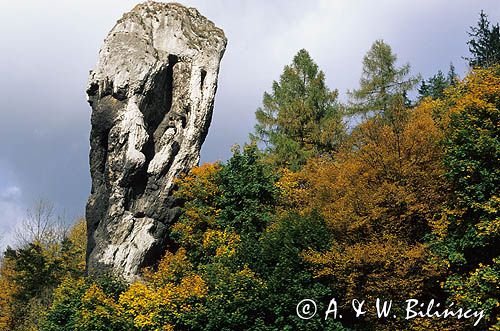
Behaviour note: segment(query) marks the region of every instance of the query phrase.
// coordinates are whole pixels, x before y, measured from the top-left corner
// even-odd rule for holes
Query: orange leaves
[[[218,187],[214,180],[215,174],[220,170],[221,166],[219,163],[205,163],[202,165],[191,169],[189,173],[183,176],[175,182],[179,185],[179,190],[174,194],[178,197],[181,197],[188,201],[197,198],[204,197],[208,199],[214,196],[218,193]]]
[[[17,286],[13,280],[15,272],[13,269],[12,262],[7,259],[3,259],[0,264],[0,330],[7,330],[11,327],[13,312],[13,303],[14,299],[13,297],[17,290]]]
[[[394,237],[386,236],[366,242],[358,242],[350,245],[344,244],[334,244],[328,251],[320,253],[311,251],[305,252],[302,255],[305,260],[313,265],[312,269],[317,281],[329,282],[337,295],[341,297],[344,304],[349,305],[352,299],[366,300],[367,303],[375,302],[377,298],[393,300],[395,302],[402,302],[409,298],[420,297],[428,293],[428,283],[437,275],[436,270],[426,262],[428,258],[427,248],[421,244],[409,244]],[[403,327],[403,322],[394,320],[389,324],[381,323],[372,315],[366,315],[371,325],[377,325],[375,329],[380,330],[409,330],[409,327]],[[392,312],[398,316],[404,316],[399,307],[394,306]]]
[[[302,173],[293,172],[286,168],[282,168],[279,180],[275,184],[279,191],[279,205],[284,209],[293,209],[301,207],[299,206],[304,206],[309,197],[309,191],[306,185],[307,185],[306,179]]]
[[[432,107],[428,107],[425,103],[414,110],[403,110],[394,121],[386,120],[376,117],[367,121],[359,126],[352,135],[350,145],[336,155],[334,160],[319,158],[310,160],[302,172],[294,175],[287,174],[284,179],[298,178],[307,184],[301,186],[302,192],[288,183],[288,195],[299,195],[306,196],[299,208],[306,210],[319,209],[334,232],[342,235],[345,240],[357,240],[382,233],[396,235],[411,241],[421,239],[428,222],[434,217],[446,195],[447,187],[443,176],[444,170],[441,164],[442,150],[440,143],[442,136],[439,126],[432,114]]]
[[[356,298],[358,295],[369,300],[378,297],[391,297],[395,299],[422,294],[423,279],[429,276],[428,269],[424,268],[425,264],[426,248],[421,244],[409,245],[395,238],[384,237],[367,243],[358,243],[351,245],[342,245],[334,244],[330,250],[324,253],[308,252],[303,254],[304,259],[314,264],[314,272],[316,277],[342,280],[340,287],[345,286],[344,290],[348,299]]]
[[[378,297],[404,300],[410,297],[422,295],[429,291],[429,286],[435,286],[439,273],[436,267],[430,264],[428,249],[422,242],[429,229],[429,224],[440,211],[443,203],[447,197],[448,187],[444,177],[445,170],[442,164],[443,151],[441,141],[443,136],[439,119],[435,114],[435,100],[425,100],[415,109],[394,109],[385,117],[376,116],[360,124],[351,135],[349,143],[332,159],[326,158],[312,158],[299,174],[285,174],[288,185],[282,185],[291,196],[299,191],[297,184],[301,180],[300,188],[306,198],[294,207],[306,213],[317,209],[327,222],[334,242],[331,248],[325,252],[307,251],[302,254],[303,258],[312,265],[311,269],[318,280],[326,282],[348,302],[354,298],[362,298],[371,301]],[[394,325],[381,328],[394,329]]]

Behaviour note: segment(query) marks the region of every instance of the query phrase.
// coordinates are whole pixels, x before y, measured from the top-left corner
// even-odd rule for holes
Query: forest
[[[157,265],[143,269],[141,278],[131,284],[108,272],[94,277],[85,276],[86,224],[81,218],[70,229],[62,229],[53,222],[50,207],[42,203],[36,207],[15,247],[8,247],[0,260],[0,331],[29,331],[239,330],[500,330],[500,136],[500,28],[481,11],[477,25],[469,29],[468,54],[463,56],[470,68],[465,77],[459,77],[452,64],[428,78],[413,74],[409,63],[400,66],[396,55],[384,40],[376,40],[365,55],[358,89],[349,91],[349,102],[340,102],[337,90],[327,87],[325,75],[305,49],[298,51],[268,92],[264,93],[261,107],[255,113],[257,123],[245,146],[234,146],[229,161],[201,164],[177,179],[175,197],[181,204],[182,213],[169,232],[171,245]],[[485,316],[474,326],[475,318],[405,318],[404,301],[412,298],[483,311]],[[314,299],[319,313],[311,319],[300,318],[295,307],[302,299]],[[377,299],[394,301],[390,318],[377,318],[374,304]],[[324,317],[332,298],[336,298],[343,318]],[[353,299],[365,300],[367,313],[359,318],[350,307]]]

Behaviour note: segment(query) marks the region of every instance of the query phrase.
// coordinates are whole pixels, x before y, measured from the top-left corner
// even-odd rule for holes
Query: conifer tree
[[[470,27],[470,32],[468,33],[471,38],[467,43],[469,46],[469,51],[472,56],[466,59],[471,67],[487,67],[500,62],[500,28],[498,23],[493,25],[489,22],[488,17],[483,11],[481,11],[479,20],[476,27]]]
[[[392,51],[391,47],[382,40],[376,40],[368,51],[363,60],[362,76],[361,76],[359,89],[348,92],[351,98],[352,112],[356,114],[378,113],[385,114],[390,110],[392,105],[402,99],[406,102],[406,94],[411,91],[421,78],[410,76],[410,65],[407,63],[400,67],[396,66],[397,57]]]
[[[291,65],[286,65],[278,83],[274,80],[271,93],[264,92],[263,105],[256,112],[257,123],[255,127],[255,132],[251,136],[252,140],[265,144],[267,152],[276,165],[297,168],[301,166],[309,156],[324,153],[328,153],[336,149],[343,136],[345,130],[342,120],[342,110],[337,100],[338,90],[331,90],[326,86],[324,73],[312,59],[307,51],[302,49],[295,56]]]
[[[446,77],[440,69],[437,74],[427,79],[422,81],[418,89],[419,94],[421,99],[426,97],[430,97],[434,99],[443,98],[444,96],[444,90],[450,86],[455,86],[459,78],[455,71],[455,66],[451,63]]]

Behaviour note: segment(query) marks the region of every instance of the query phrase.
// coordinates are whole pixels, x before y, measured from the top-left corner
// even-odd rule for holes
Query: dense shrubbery
[[[90,279],[83,276],[85,231],[83,222],[78,223],[61,241],[43,243],[37,240],[5,253],[0,270],[0,330],[376,330],[470,330],[472,321],[452,319],[405,319],[401,306],[394,306],[395,319],[377,319],[373,313],[358,319],[344,307],[354,298],[373,303],[378,298],[401,302],[409,298],[430,299],[473,309],[484,309],[486,315],[476,329],[499,330],[500,236],[499,205],[499,150],[500,66],[488,58],[487,65],[473,69],[461,82],[451,70],[448,79],[439,74],[421,84],[421,95],[416,105],[409,103],[405,95],[416,82],[409,75],[409,66],[395,68],[395,58],[389,46],[378,40],[365,59],[365,74],[360,89],[354,92],[353,113],[364,114],[360,123],[348,133],[339,116],[346,113],[336,100],[337,94],[324,86],[324,76],[305,50],[300,51],[264,100],[264,107],[257,112],[258,122],[253,138],[269,144],[264,152],[254,144],[234,148],[232,157],[225,163],[203,164],[178,179],[176,196],[184,211],[169,233],[176,250],[166,253],[156,267],[144,270],[142,279],[128,285],[111,275]],[[309,320],[301,320],[295,310],[297,302],[312,297],[318,304],[319,315]],[[345,314],[341,320],[323,319],[326,306],[334,296]],[[495,35],[495,25],[491,32],[476,33],[476,38],[489,33]]]
[[[82,277],[84,272],[86,232],[84,219],[76,223],[68,234],[59,242],[48,241],[43,243],[37,239],[16,249],[8,248],[4,254],[0,269],[0,282],[2,291],[0,291],[0,330],[38,330],[46,310],[52,303],[54,289],[60,285],[66,277]]]

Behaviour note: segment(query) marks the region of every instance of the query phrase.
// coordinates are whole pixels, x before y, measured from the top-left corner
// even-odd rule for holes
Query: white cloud
[[[3,252],[7,245],[12,245],[14,242],[14,236],[15,230],[22,220],[25,214],[25,209],[21,201],[22,193],[19,187],[15,186],[8,186],[0,189],[0,252]]]
[[[21,197],[21,189],[17,186],[8,186],[0,192],[0,201],[4,201],[5,200],[9,201],[17,199]]]

